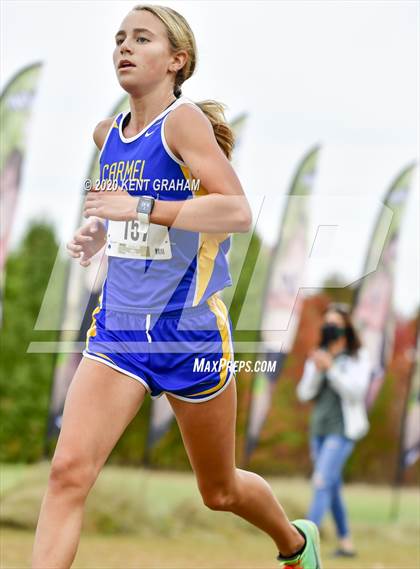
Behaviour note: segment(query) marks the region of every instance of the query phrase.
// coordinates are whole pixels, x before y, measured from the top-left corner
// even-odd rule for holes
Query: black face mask
[[[335,324],[326,323],[322,326],[321,331],[321,335],[320,348],[328,348],[329,344],[335,341],[341,337],[345,335],[345,328],[340,327]]]

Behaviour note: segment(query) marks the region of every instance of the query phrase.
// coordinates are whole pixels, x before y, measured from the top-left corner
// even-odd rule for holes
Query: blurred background
[[[374,365],[367,401],[371,426],[368,435],[359,442],[345,470],[346,498],[359,557],[353,560],[326,560],[326,567],[419,568],[420,383],[418,357],[419,302],[419,191],[418,182],[419,88],[419,3],[410,1],[312,2],[165,1],[184,16],[197,36],[198,68],[182,89],[191,100],[215,99],[226,104],[226,116],[237,134],[233,163],[255,215],[252,232],[234,235],[229,255],[233,285],[222,292],[235,329],[235,349],[237,361],[276,360],[276,373],[240,371],[238,377],[237,465],[265,475],[291,518],[303,516],[309,504],[311,464],[308,449],[309,406],[297,402],[296,389],[307,353],[317,345],[323,312],[331,300],[347,303]],[[34,530],[59,430],[65,396],[77,365],[106,269],[106,261],[100,253],[87,271],[65,255],[65,244],[82,222],[83,180],[97,177],[98,156],[91,136],[97,122],[129,107],[112,65],[113,38],[123,17],[136,3],[126,2],[5,0],[1,3],[0,150],[1,202],[0,286],[1,296],[1,396],[2,428],[0,432],[2,567],[28,567]],[[201,502],[177,426],[165,397],[152,403],[148,399],[113,451],[88,500],[80,549],[74,567],[260,568],[276,566],[270,540],[258,530],[227,513],[207,511]],[[330,519],[322,530],[327,549],[335,538]]]

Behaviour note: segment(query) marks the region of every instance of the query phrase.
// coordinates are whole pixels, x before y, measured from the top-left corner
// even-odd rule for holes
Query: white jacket
[[[367,432],[369,428],[365,400],[370,381],[371,371],[371,365],[368,351],[364,348],[360,348],[357,354],[353,356],[341,354],[334,359],[332,365],[326,372],[327,380],[340,397],[344,424],[344,433],[347,438],[355,440],[362,438]],[[309,401],[317,396],[322,384],[323,372],[318,371],[313,360],[309,357],[305,363],[302,377],[297,387],[297,395],[300,401]]]

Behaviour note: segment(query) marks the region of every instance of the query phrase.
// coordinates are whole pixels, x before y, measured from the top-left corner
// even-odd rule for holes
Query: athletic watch
[[[142,233],[147,233],[149,227],[150,221],[150,215],[153,209],[155,200],[153,197],[147,196],[143,196],[139,198],[138,203],[136,209],[137,213],[137,217],[140,223],[139,226],[139,231]]]

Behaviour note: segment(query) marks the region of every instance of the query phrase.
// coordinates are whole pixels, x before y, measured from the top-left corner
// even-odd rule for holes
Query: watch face
[[[152,200],[144,197],[141,197],[139,201],[137,208],[137,211],[141,213],[150,214],[152,207]]]

